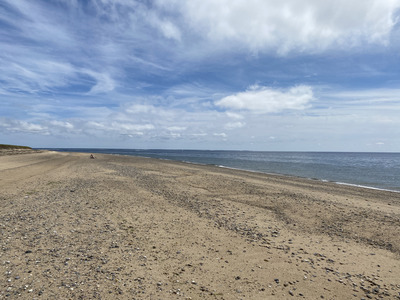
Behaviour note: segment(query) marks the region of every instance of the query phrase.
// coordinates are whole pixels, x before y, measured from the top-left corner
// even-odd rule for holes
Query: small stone
[[[294,296],[294,295],[293,291],[289,290],[289,294],[292,296]]]
[[[274,279],[274,280],[278,285],[279,283],[280,282],[278,278]]]

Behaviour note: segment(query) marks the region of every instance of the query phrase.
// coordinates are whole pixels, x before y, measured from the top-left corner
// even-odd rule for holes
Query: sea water
[[[78,149],[65,148],[61,149],[50,149],[60,151],[113,154],[139,156],[188,162],[199,164],[208,164],[231,168],[267,173],[280,174],[340,183],[387,190],[400,191],[400,153],[373,153],[325,152],[273,152],[251,151],[218,151],[196,150],[149,150],[127,149]]]

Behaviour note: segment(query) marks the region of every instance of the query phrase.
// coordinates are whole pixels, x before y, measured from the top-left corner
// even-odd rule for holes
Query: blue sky
[[[139,0],[1,0],[0,9],[0,143],[19,144],[35,147],[76,147],[222,149],[288,151],[400,151],[400,0],[303,0],[190,0]]]

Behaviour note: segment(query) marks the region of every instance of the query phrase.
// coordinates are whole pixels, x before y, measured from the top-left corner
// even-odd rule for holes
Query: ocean
[[[333,182],[370,188],[395,191],[400,192],[400,153],[365,153],[359,152],[355,153],[345,152],[273,152],[251,151],[218,151],[196,150],[158,150],[118,149],[61,148],[63,149],[47,149],[49,150],[75,152],[98,153],[139,156],[188,162],[199,164],[209,164],[224,167],[273,174],[279,174]]]

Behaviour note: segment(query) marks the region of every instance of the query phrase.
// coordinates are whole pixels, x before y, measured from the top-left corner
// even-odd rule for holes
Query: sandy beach
[[[126,156],[97,155],[95,159],[89,159],[89,154],[48,152],[32,153],[0,156],[0,299],[400,299],[400,193],[374,190],[290,177],[270,175],[169,161]]]

